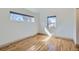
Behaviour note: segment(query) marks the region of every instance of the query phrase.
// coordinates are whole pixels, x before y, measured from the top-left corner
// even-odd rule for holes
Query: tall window
[[[56,16],[48,16],[47,19],[47,25],[50,29],[52,27],[55,28],[56,26]]]
[[[12,21],[21,22],[35,22],[35,20],[34,16],[27,15],[15,12],[11,11],[10,12],[10,17]]]

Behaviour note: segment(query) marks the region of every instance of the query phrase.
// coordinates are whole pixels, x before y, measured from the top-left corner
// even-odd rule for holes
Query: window
[[[47,19],[47,27],[51,28],[51,27],[55,28],[56,26],[56,16],[48,16]]]
[[[10,12],[10,18],[12,21],[21,22],[35,22],[35,20],[34,16],[27,15],[15,12],[11,11]]]

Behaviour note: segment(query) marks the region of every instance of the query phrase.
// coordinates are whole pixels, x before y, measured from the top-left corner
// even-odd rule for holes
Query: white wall
[[[77,41],[76,35],[77,37],[76,30],[76,24],[77,20],[76,15],[76,9],[74,9],[74,22],[73,31],[73,35],[74,43],[77,44],[76,39]]]
[[[46,25],[47,21],[47,16],[55,16],[56,14],[57,18],[57,24],[55,25],[57,25],[55,33],[56,36],[64,37],[71,38],[75,39],[74,38],[74,33],[72,32],[75,32],[74,27],[75,27],[74,22],[75,18],[74,20],[74,9],[72,8],[57,8],[59,9],[53,8],[48,9],[50,8],[45,8],[47,9],[42,9],[38,10],[40,11],[40,22],[41,26],[39,27],[41,27],[39,32],[41,33],[45,33],[44,26]]]
[[[79,9],[76,9],[76,44],[79,44]]]
[[[38,22],[38,15],[37,14],[32,12],[25,9],[15,9],[17,8],[13,9],[8,9],[10,8],[6,9],[7,8],[3,9],[1,7],[0,12],[0,45],[10,42],[12,42],[16,40],[18,40],[22,38],[28,37],[36,34],[38,31],[37,26],[38,28],[37,20]],[[21,13],[30,15],[35,16],[36,20],[36,22],[35,23],[31,23],[30,21],[30,23],[24,22],[21,23],[13,22],[10,20],[10,16],[9,11],[13,11]]]

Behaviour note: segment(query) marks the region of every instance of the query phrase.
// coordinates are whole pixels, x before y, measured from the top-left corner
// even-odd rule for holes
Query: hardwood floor
[[[49,37],[44,35],[37,35],[30,38],[27,38],[23,40],[16,42],[13,43],[5,47],[1,48],[0,49],[2,51],[77,51],[78,50],[75,46],[73,42],[74,41],[63,39],[53,37]]]

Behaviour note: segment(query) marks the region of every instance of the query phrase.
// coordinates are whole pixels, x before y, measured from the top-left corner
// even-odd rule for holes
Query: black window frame
[[[34,17],[34,16],[24,14],[12,11],[9,12],[11,13],[21,15],[23,16]]]

